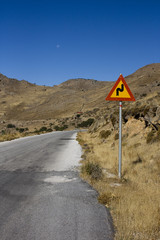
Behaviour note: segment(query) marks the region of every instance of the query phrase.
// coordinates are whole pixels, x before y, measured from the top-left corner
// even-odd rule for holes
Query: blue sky
[[[50,0],[0,0],[0,72],[6,76],[16,78],[20,80],[24,79],[30,82],[40,85],[47,85],[52,86],[60,83],[72,78],[90,78],[105,81],[112,81],[116,80],[121,72],[125,77],[139,68],[151,63],[160,62],[160,1],[156,0],[149,1],[137,0],[124,1],[112,0]]]

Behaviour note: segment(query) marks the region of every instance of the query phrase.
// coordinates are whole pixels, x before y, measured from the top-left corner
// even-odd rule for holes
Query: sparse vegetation
[[[18,132],[23,133],[24,131],[28,131],[28,128],[16,128],[16,131],[20,131]]]
[[[21,133],[25,131],[25,129],[24,128],[20,128],[19,131]]]
[[[117,199],[118,201],[119,198],[115,196],[112,192],[103,192],[103,193],[99,195],[98,200],[100,203],[106,205],[108,208],[109,206],[113,200]]]
[[[102,169],[98,163],[88,162],[86,163],[82,166],[82,173],[85,173],[89,175],[89,177],[90,175],[92,179],[96,180],[100,180],[102,177]]]
[[[4,130],[2,130],[1,133],[3,135],[7,132]]]
[[[132,116],[136,119],[139,119],[141,117],[145,117],[148,113],[150,110],[151,109],[149,105],[145,106],[147,105],[139,105],[141,106],[130,107],[123,110],[122,115],[124,121],[126,121],[126,117],[128,116]]]
[[[68,128],[68,125],[58,126],[57,125],[53,128],[57,131],[62,131]]]
[[[16,128],[16,126],[15,125],[10,123],[10,124],[7,125],[7,128]]]
[[[46,132],[47,131],[47,127],[44,126],[40,128],[39,131],[40,132]]]
[[[119,133],[116,133],[114,137],[114,140],[118,140],[119,138]]]
[[[94,119],[93,118],[89,118],[88,120],[81,122],[83,123],[78,124],[78,127],[88,127],[92,125],[94,121]]]
[[[149,132],[147,136],[146,141],[148,144],[156,141],[160,141],[160,129],[159,127],[158,131],[153,130],[153,129]]]
[[[50,127],[49,129],[48,127],[47,132],[52,132],[53,131]]]
[[[151,143],[154,139],[155,134],[154,134],[153,130],[149,132],[147,136],[146,142],[149,143]]]
[[[117,118],[113,115],[110,116],[110,117],[113,127],[114,127],[117,121]],[[117,116],[118,118],[118,115]]]
[[[99,135],[101,137],[99,138],[104,138],[104,139],[108,138],[111,134],[111,131],[109,130],[104,131],[106,130],[102,130]]]
[[[38,130],[36,129],[34,132],[37,134],[50,132],[54,131],[50,128],[48,128],[44,126],[42,127]]]

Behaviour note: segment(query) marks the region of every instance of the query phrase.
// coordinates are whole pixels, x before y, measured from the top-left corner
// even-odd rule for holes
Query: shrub
[[[94,121],[94,119],[90,118],[88,120],[81,122],[83,123],[78,124],[78,127],[88,127],[92,125]]]
[[[91,178],[95,180],[99,180],[101,179],[103,174],[102,175],[102,170],[99,164],[98,163],[88,162],[86,164],[82,166],[82,173],[85,173],[91,176]]]
[[[25,131],[25,129],[24,128],[20,128],[19,131],[21,133]]]
[[[143,112],[144,114],[144,116],[149,112],[150,108],[150,106],[146,106]]]
[[[116,133],[114,137],[115,140],[118,140],[119,138],[119,133]]]
[[[56,125],[54,128],[56,131],[59,131],[60,127]]]
[[[16,131],[19,131],[21,133],[25,131],[28,131],[30,129],[26,128],[16,128]]]
[[[146,141],[147,143],[151,143],[154,139],[154,134],[153,129],[152,131],[148,133]]]
[[[13,124],[9,124],[8,123],[7,128],[15,128],[15,125]]]
[[[40,132],[42,132],[47,131],[47,127],[44,127],[44,126],[40,128],[39,131]]]
[[[5,130],[2,130],[1,133],[3,135],[7,134],[6,133]]]
[[[117,121],[115,116],[113,115],[111,116],[110,117],[113,127],[115,126],[116,122]],[[117,116],[118,116],[118,115],[117,114]]]
[[[46,132],[50,132],[54,131],[50,128],[46,130],[48,131]]]
[[[105,192],[105,193],[100,194],[98,198],[98,201],[102,204],[106,205],[110,205],[111,201],[115,198],[115,195],[113,193],[109,192]]]
[[[143,106],[138,106],[131,108],[124,109],[122,113],[123,120],[126,122],[126,116],[132,116],[136,119],[140,119],[138,118],[143,117],[150,111],[150,106],[149,106],[141,105]]]
[[[154,139],[154,141],[160,141],[160,128],[159,128]]]
[[[157,140],[159,140],[160,142],[160,126],[157,133]]]
[[[64,125],[63,127],[62,125],[63,129],[67,129],[68,127],[68,125]]]
[[[105,139],[109,137],[111,135],[111,131],[109,130],[104,131],[106,130],[102,130],[99,135],[101,139],[102,138],[106,138]]]
[[[53,128],[57,131],[62,131],[68,128],[68,125],[61,126],[57,126],[57,125]]]
[[[148,94],[145,93],[141,94],[141,97],[146,97],[147,95]]]

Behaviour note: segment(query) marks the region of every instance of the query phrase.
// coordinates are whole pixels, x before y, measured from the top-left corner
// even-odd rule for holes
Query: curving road
[[[86,183],[79,178],[77,168],[81,153],[81,149],[76,140],[76,131],[57,132],[19,139],[8,142],[0,143],[0,239],[3,240],[113,240],[113,230],[110,216],[106,208],[97,202],[97,193]]]

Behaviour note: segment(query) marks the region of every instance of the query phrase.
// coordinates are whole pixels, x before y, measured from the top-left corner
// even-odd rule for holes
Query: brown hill
[[[75,79],[71,79],[59,85],[61,88],[78,90],[79,91],[84,91],[94,89],[100,88],[105,86],[106,84],[106,82],[104,81],[99,81],[91,79],[88,79],[79,78]]]
[[[0,112],[1,120],[7,119],[20,120],[50,119],[66,117],[71,117],[76,112],[82,112],[91,111],[95,108],[99,108],[101,109],[118,104],[116,103],[110,103],[105,101],[105,98],[112,87],[114,83],[112,82],[98,81],[90,79],[71,79],[57,86],[52,87],[40,86],[35,85],[23,80],[19,81],[15,79],[10,79],[0,73],[0,89],[1,93]],[[134,95],[137,100],[145,98],[148,102],[150,98],[154,98],[151,100],[156,103],[156,97],[154,94],[160,92],[160,63],[156,63],[141,68],[134,73],[125,78]]]

